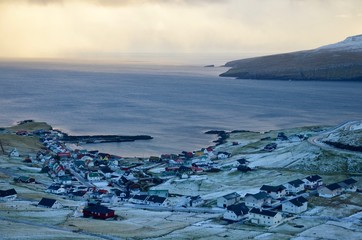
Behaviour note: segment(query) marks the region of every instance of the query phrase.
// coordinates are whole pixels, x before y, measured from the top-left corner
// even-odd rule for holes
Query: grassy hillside
[[[226,77],[234,77],[242,79],[266,79],[289,80],[337,80],[362,81],[362,52],[340,51],[341,50],[336,51],[328,49],[318,49],[314,50],[304,51],[266,56],[239,60],[229,62],[224,66],[232,68],[219,76]]]

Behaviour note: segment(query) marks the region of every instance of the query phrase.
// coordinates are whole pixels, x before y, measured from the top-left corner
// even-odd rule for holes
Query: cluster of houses
[[[42,171],[48,174],[54,181],[45,191],[52,194],[62,195],[74,200],[90,202],[94,202],[98,205],[91,212],[95,209],[105,211],[102,204],[107,203],[115,203],[121,201],[129,201],[130,203],[150,205],[151,206],[168,206],[170,203],[167,190],[150,190],[155,186],[163,182],[162,177],[153,177],[148,174],[146,170],[158,165],[166,165],[165,170],[161,175],[171,176],[170,175],[187,177],[192,174],[198,174],[217,167],[213,160],[217,159],[221,160],[230,157],[230,154],[226,152],[214,152],[212,147],[204,148],[199,151],[189,152],[183,152],[179,155],[171,154],[164,154],[159,157],[150,157],[148,161],[144,160],[138,162],[134,162],[126,160],[121,157],[95,151],[82,150],[78,149],[72,150],[62,141],[63,133],[57,130],[50,130],[48,131],[38,130],[34,132],[19,132],[18,135],[38,135],[46,150],[38,152],[34,159],[30,157],[26,157],[26,162],[33,163],[41,163],[43,167]],[[182,204],[186,207],[194,207],[202,205],[204,201],[200,196],[183,196]],[[61,206],[53,199],[43,198],[37,205],[52,208],[57,208]],[[24,176],[14,179],[16,182],[25,183],[35,182],[35,179]],[[114,217],[113,213],[100,218]]]
[[[224,219],[232,221],[248,220],[251,223],[266,226],[272,226],[282,223],[284,218],[290,214],[299,214],[307,210],[308,206],[308,199],[309,195],[305,190],[313,190],[318,192],[319,196],[329,198],[340,194],[346,191],[356,191],[357,189],[356,185],[357,181],[352,178],[350,178],[340,182],[327,185],[324,185],[322,178],[318,175],[312,175],[302,179],[297,179],[286,183],[282,185],[273,186],[271,185],[263,185],[258,193],[254,194],[247,193],[241,202],[241,196],[235,192],[225,195],[217,199],[217,206],[223,208],[227,209],[223,216]]]
[[[83,216],[101,219],[115,218],[115,211],[101,204],[116,203],[120,201],[127,201],[134,204],[140,204],[158,207],[166,207],[170,205],[168,190],[152,190],[152,187],[159,185],[170,176],[178,176],[182,178],[187,178],[192,174],[201,174],[205,172],[220,171],[219,162],[230,157],[230,153],[224,152],[215,152],[211,146],[194,152],[183,152],[177,155],[173,154],[164,154],[159,157],[152,156],[146,161],[128,161],[121,157],[95,151],[91,151],[68,148],[62,140],[63,133],[56,130],[45,131],[40,130],[30,133],[39,136],[46,150],[39,152],[34,159],[28,157],[26,161],[42,163],[43,167],[42,171],[48,173],[54,182],[46,190],[46,192],[66,196],[71,199],[88,202],[88,206],[83,209]],[[233,221],[247,220],[251,223],[266,226],[272,226],[282,223],[288,214],[299,214],[307,210],[308,203],[306,190],[318,191],[319,196],[329,198],[340,194],[345,191],[356,191],[356,185],[357,181],[351,178],[337,183],[324,185],[321,177],[317,175],[312,175],[302,179],[297,179],[278,186],[263,185],[258,193],[254,194],[247,193],[243,198],[235,192],[223,196],[217,199],[217,206],[226,210],[222,218]],[[203,206],[204,200],[199,196],[183,196],[182,207],[194,207]],[[37,205],[41,207],[56,208],[62,207],[55,199],[43,198]],[[16,192],[13,188],[5,191],[0,191],[0,200],[10,200],[16,198]],[[156,166],[165,166],[161,176],[155,177],[146,171]],[[247,165],[248,161],[244,159],[238,159],[238,171],[250,171]],[[13,180],[24,183],[34,182],[36,180],[22,176]],[[285,137],[281,134],[280,139]]]

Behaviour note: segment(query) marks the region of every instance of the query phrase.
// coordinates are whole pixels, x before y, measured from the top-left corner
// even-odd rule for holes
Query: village
[[[48,175],[52,183],[44,187],[44,192],[49,195],[40,199],[36,205],[43,208],[58,209],[66,207],[56,200],[53,196],[80,202],[80,206],[74,209],[76,217],[100,219],[110,221],[117,220],[117,211],[113,209],[122,206],[152,211],[156,211],[216,214],[217,218],[228,223],[236,223],[264,228],[273,228],[297,217],[312,207],[307,204],[310,197],[328,199],[348,193],[359,192],[358,181],[351,177],[335,182],[325,182],[323,178],[317,174],[308,175],[303,178],[291,178],[282,184],[272,185],[268,179],[256,189],[250,192],[239,191],[240,189],[226,193],[222,192],[207,196],[194,190],[194,194],[175,192],[167,188],[167,184],[173,181],[184,182],[207,178],[208,176],[232,169],[241,174],[246,174],[259,170],[242,155],[233,155],[224,149],[217,146],[209,147],[191,152],[183,152],[179,154],[164,154],[147,158],[126,158],[93,150],[89,151],[74,144],[68,144],[62,140],[63,133],[58,130],[47,130],[40,129],[30,132],[23,130],[11,133],[20,136],[36,136],[45,148],[33,156],[22,156],[16,148],[9,152],[9,158],[19,159],[24,164],[40,167],[43,174]],[[0,190],[0,201],[16,201],[18,192],[13,188]],[[38,184],[38,179],[26,175],[14,176],[13,181],[18,184]],[[277,144],[265,144],[261,152],[274,152]],[[280,142],[289,140],[285,133],[279,133],[275,138]],[[291,136],[299,141],[304,141],[305,136]],[[234,141],[229,143],[232,148],[240,143]]]

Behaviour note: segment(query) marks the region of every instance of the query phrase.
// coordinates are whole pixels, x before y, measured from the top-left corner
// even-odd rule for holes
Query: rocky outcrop
[[[76,136],[72,136],[65,134],[64,135],[62,139],[62,140],[66,142],[76,143],[80,142],[89,143],[97,143],[118,142],[129,142],[139,140],[149,140],[153,139],[151,136],[145,135],[128,136],[116,135],[95,135],[91,136],[91,135]]]

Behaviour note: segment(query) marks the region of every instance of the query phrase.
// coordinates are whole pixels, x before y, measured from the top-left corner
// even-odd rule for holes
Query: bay
[[[206,68],[201,66],[169,65],[156,65],[140,63],[100,64],[76,62],[69,63],[48,61],[36,62],[1,61],[0,66],[0,126],[7,126],[21,120],[30,119],[47,122],[53,126],[71,134],[113,134],[128,135],[147,134],[155,138],[150,141],[140,141],[125,143],[86,145],[86,149],[95,149],[123,156],[135,156],[142,157],[164,153],[178,153],[184,150],[190,151],[211,145],[214,137],[203,133],[210,129],[225,130],[240,129],[244,130],[263,131],[310,125],[335,125],[348,120],[362,119],[362,82],[349,82],[242,80],[217,77],[226,67]]]

